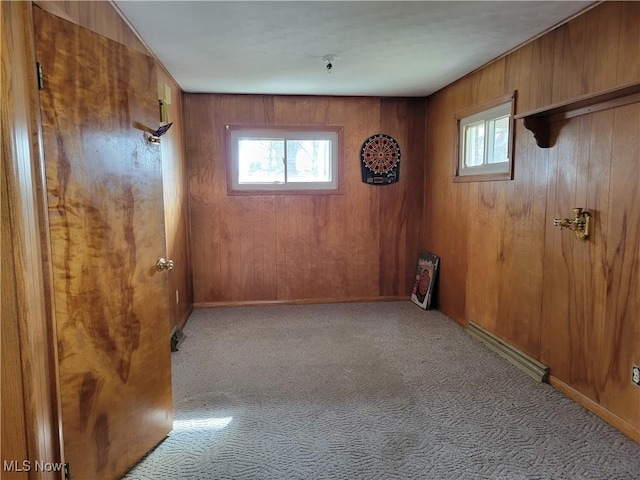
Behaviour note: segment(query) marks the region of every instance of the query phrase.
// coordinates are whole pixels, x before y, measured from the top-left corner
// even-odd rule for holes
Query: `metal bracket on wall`
[[[38,90],[43,90],[44,88],[44,80],[42,63],[38,61],[37,63],[36,61],[37,78]]]
[[[566,218],[564,219],[554,219],[554,226],[559,226],[562,228],[567,228],[573,231],[577,239],[581,240],[585,240],[589,237],[590,213],[580,208],[577,207],[572,209],[574,215],[573,219]]]

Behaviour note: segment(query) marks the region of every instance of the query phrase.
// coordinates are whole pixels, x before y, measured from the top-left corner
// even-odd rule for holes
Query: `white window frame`
[[[228,193],[252,195],[263,194],[341,194],[341,187],[342,127],[321,126],[299,127],[247,126],[227,125],[226,145]],[[331,140],[331,180],[324,182],[298,182],[286,179],[286,167],[285,169],[285,183],[239,183],[239,139],[258,139],[285,140],[285,157],[286,155],[286,141],[293,140]],[[286,166],[286,156],[284,160]]]
[[[456,134],[456,149],[454,173],[454,182],[494,181],[499,180],[513,180],[513,149],[514,131],[515,91],[480,105],[469,108],[455,114]],[[466,133],[467,127],[484,122],[485,128],[485,138],[482,165],[467,166],[467,137]],[[494,125],[494,121],[508,115],[509,117],[509,131],[507,143],[507,153],[508,157],[506,162],[492,163],[487,163],[494,147],[492,126]]]

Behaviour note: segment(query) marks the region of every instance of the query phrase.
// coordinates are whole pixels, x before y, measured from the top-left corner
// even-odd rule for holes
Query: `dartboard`
[[[382,134],[377,134],[368,138],[364,143],[361,150],[362,168],[362,178],[363,182],[371,184],[387,184],[396,182],[399,178],[398,168],[401,154],[399,146],[395,139],[388,135]]]

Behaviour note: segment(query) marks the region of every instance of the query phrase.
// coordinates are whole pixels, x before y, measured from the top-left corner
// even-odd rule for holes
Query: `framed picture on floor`
[[[419,252],[416,276],[411,298],[414,303],[425,309],[430,308],[435,281],[439,263],[439,257],[429,252],[423,251]]]

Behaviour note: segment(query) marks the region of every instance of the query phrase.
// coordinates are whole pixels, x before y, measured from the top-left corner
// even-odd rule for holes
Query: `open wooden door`
[[[160,146],[148,142],[146,129],[156,129],[159,120],[154,59],[34,7],[37,56],[43,71],[44,86],[40,91],[52,251],[54,294],[59,352],[59,370],[65,457],[73,479],[117,479],[172,429],[172,403],[169,336],[170,326],[166,272],[158,272],[155,261],[165,253],[165,242]]]

